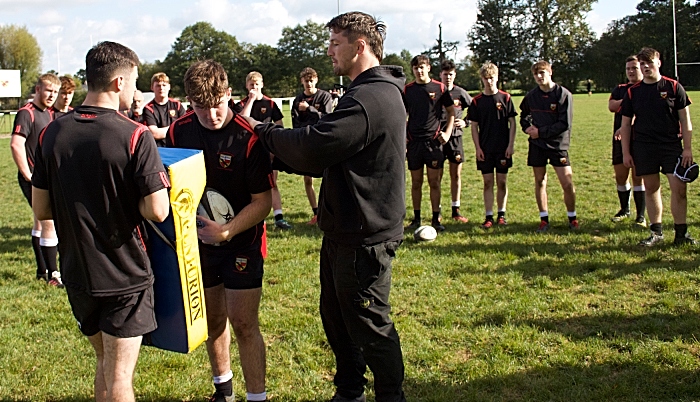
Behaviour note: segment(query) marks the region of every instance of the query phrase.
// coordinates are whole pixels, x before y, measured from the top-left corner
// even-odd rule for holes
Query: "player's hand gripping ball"
[[[232,207],[226,198],[216,190],[206,187],[196,213],[218,223],[218,224],[223,225],[231,221],[234,217],[234,212]],[[227,242],[222,242],[220,243],[215,243],[212,245],[219,246]],[[198,221],[197,226],[201,228],[204,224]]]

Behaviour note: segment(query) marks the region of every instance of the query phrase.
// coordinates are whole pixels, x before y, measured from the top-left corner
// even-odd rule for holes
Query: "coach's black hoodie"
[[[402,99],[402,90],[406,79],[402,68],[394,66],[378,66],[369,69],[357,76],[339,102],[334,112],[324,116],[314,125],[296,129],[285,129],[271,123],[256,125],[255,131],[263,145],[278,158],[294,169],[317,174],[322,173],[323,179],[320,191],[318,219],[320,228],[328,238],[349,245],[369,245],[384,241],[397,240],[403,238],[403,220],[405,213],[405,174],[406,114]]]

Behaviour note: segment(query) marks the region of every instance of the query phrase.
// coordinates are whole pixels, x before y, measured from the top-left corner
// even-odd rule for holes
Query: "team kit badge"
[[[455,99],[454,98],[453,103],[455,107],[459,107],[460,106],[460,102],[459,99]]]
[[[225,169],[229,167],[231,163],[232,159],[232,155],[228,154],[219,154],[219,163],[221,167]]]
[[[500,102],[496,102],[496,106],[497,110],[501,111],[503,108],[503,104]]]
[[[560,163],[564,165],[567,164],[567,158],[563,157],[561,158],[560,159]]]
[[[267,108],[266,107],[262,107],[260,110],[262,114],[265,114],[267,112]]]
[[[436,93],[434,92],[429,92],[429,96],[431,100],[434,100],[436,97]]]
[[[175,117],[177,116],[177,111],[175,110],[169,110],[169,112],[170,116],[174,118]]]
[[[237,257],[235,261],[235,266],[238,271],[243,271],[246,269],[247,265],[248,259],[244,257]]]
[[[660,95],[662,99],[667,99],[668,95],[668,92],[667,91],[664,91],[660,92]]]
[[[550,103],[550,109],[553,111],[555,111],[557,107],[557,104],[556,103],[552,103],[551,105]]]

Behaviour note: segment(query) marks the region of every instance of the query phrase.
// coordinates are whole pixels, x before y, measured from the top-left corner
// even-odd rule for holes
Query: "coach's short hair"
[[[163,72],[158,72],[153,75],[151,79],[151,86],[155,83],[164,82],[169,84],[170,80],[168,76]]]
[[[456,70],[456,65],[453,60],[450,59],[446,59],[442,61],[441,66],[441,71],[449,71]]]
[[[496,65],[489,61],[487,61],[480,67],[479,72],[480,76],[483,77],[496,77],[498,74],[498,68]]]
[[[60,78],[59,76],[60,84],[60,91],[64,93],[71,93],[75,91],[76,87],[76,85],[74,81],[71,77],[65,76],[61,76]]]
[[[411,63],[410,62],[411,67],[416,67],[421,65],[422,64],[426,64],[430,67],[430,60],[428,56],[420,54],[412,58]]]
[[[252,71],[248,73],[246,77],[246,83],[253,80],[258,80],[263,81],[263,77],[261,73],[256,71]]]
[[[638,60],[641,61],[651,62],[654,58],[660,60],[660,53],[656,50],[652,48],[648,47],[643,47],[637,55]]]
[[[52,84],[57,86],[61,86],[61,82],[58,77],[54,74],[50,73],[45,73],[47,74],[42,74],[38,79],[36,85],[36,86],[40,86],[44,84]]]
[[[186,72],[184,78],[184,87],[189,100],[204,108],[214,108],[221,102],[222,98],[226,95],[229,85],[227,74],[223,66],[219,63],[213,60],[205,60],[193,63]]]
[[[89,91],[102,91],[106,90],[111,82],[119,75],[130,75],[133,68],[139,66],[139,59],[135,52],[127,47],[115,42],[104,41],[99,43],[89,50],[86,57],[86,78]]]
[[[336,34],[341,33],[348,38],[348,42],[353,42],[363,36],[367,41],[371,51],[380,62],[383,58],[383,45],[386,35],[386,25],[381,21],[375,20],[375,18],[365,13],[355,11],[342,14],[335,17],[324,26]]]
[[[636,55],[632,55],[628,57],[627,56],[625,63],[632,62],[638,62],[639,60],[637,56]]]
[[[547,61],[543,60],[539,60],[533,64],[531,68],[531,72],[534,74],[541,70],[547,70],[550,74],[552,73],[552,69],[551,64]]]
[[[300,73],[300,78],[310,80],[314,78],[318,78],[318,74],[317,73],[314,69],[310,67],[305,67]]]

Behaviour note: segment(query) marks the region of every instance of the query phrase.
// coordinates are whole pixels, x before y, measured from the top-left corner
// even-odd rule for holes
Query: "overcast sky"
[[[422,0],[385,1],[369,0],[327,0],[315,1],[285,0],[202,0],[198,1],[172,0],[166,1],[112,0],[0,0],[0,24],[24,25],[38,40],[43,52],[43,72],[51,69],[64,73],[74,73],[84,67],[84,56],[91,46],[99,41],[108,40],[119,42],[135,49],[142,61],[163,60],[183,28],[198,21],[209,21],[217,30],[223,30],[236,37],[239,42],[277,44],[283,27],[303,24],[307,19],[323,24],[338,13],[356,10],[364,11],[384,21],[388,27],[385,49],[386,53],[397,53],[404,49],[417,54],[433,45],[438,33],[438,24],[442,23],[444,41],[461,41],[461,50],[456,59],[461,60],[466,54],[466,35],[476,18],[476,0],[465,0],[434,2]],[[589,24],[599,36],[611,21],[637,12],[635,8],[639,0],[600,0],[586,18]],[[426,5],[438,7],[426,11]]]

